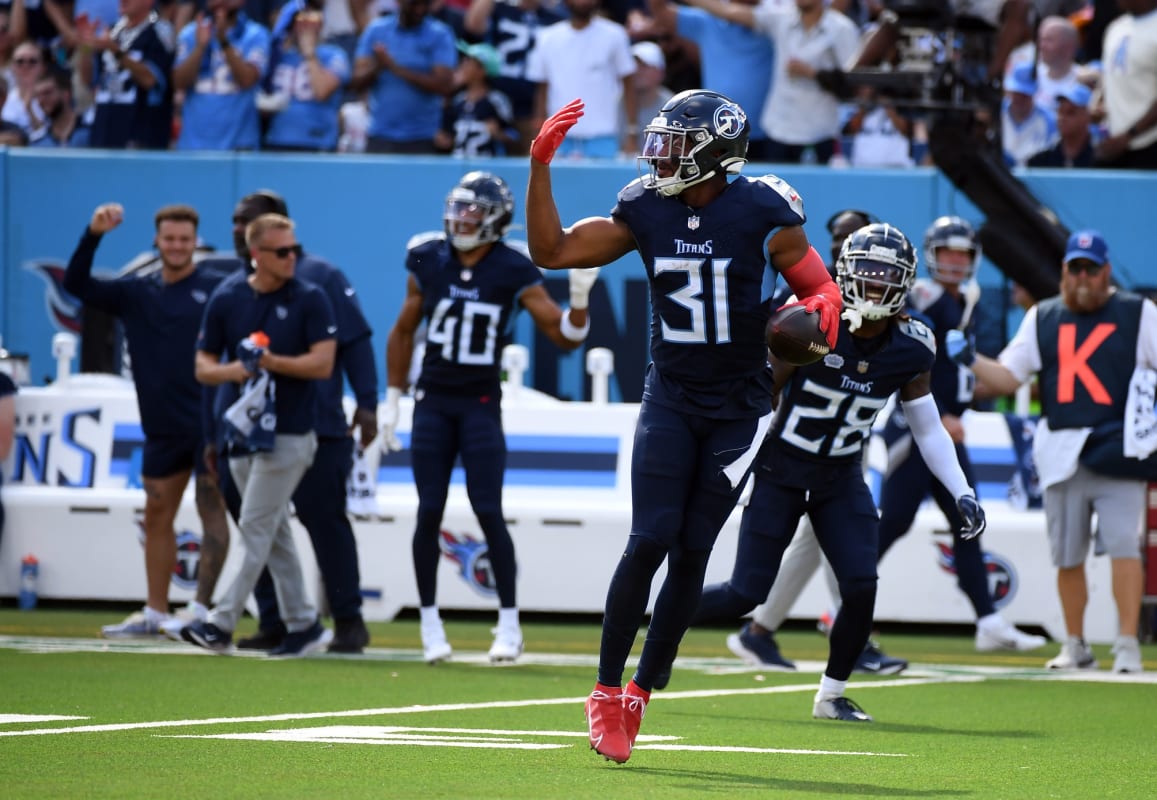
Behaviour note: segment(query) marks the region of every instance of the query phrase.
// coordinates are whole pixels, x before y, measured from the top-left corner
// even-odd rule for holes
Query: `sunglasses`
[[[299,243],[293,245],[275,248],[258,247],[259,251],[271,253],[279,259],[287,259],[291,254],[300,259],[303,255],[303,245]]]
[[[13,64],[16,66],[34,66],[41,63],[41,59],[37,58],[18,58],[13,60]]]
[[[1084,272],[1091,276],[1095,276],[1100,273],[1104,265],[1088,259],[1082,259],[1078,258],[1067,262],[1065,266],[1070,275],[1078,275]]]

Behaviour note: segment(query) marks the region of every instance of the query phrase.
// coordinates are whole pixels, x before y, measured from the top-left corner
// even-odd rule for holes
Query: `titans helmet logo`
[[[717,136],[729,140],[738,138],[742,134],[746,121],[746,115],[740,107],[734,104],[724,104],[715,110],[713,120]]]

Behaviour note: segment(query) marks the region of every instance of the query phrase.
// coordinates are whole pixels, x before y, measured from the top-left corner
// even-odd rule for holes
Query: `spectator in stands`
[[[774,44],[768,36],[747,26],[716,17],[693,5],[676,4],[668,0],[649,0],[649,10],[654,20],[656,33],[674,33],[695,43],[699,47],[702,79],[701,85],[730,97],[745,110],[752,128],[748,151],[749,161],[768,161],[768,136],[761,123],[764,106],[770,93],[774,61]],[[759,0],[735,0],[735,4],[754,7],[759,4]]]
[[[504,180],[488,172],[467,172],[447,196],[443,210],[444,233],[420,235],[411,238],[404,262],[408,275],[402,308],[387,340],[387,385],[382,434],[383,447],[399,451],[402,445],[396,434],[401,393],[409,386],[416,332],[425,321],[431,345],[437,333],[443,346],[426,346],[416,387],[410,443],[412,468],[419,500],[413,543],[413,560],[419,595],[423,657],[430,664],[452,657],[436,601],[442,520],[455,461],[462,460],[470,503],[486,541],[499,602],[498,623],[489,656],[492,662],[516,661],[523,648],[517,600],[515,551],[501,503],[507,454],[501,414],[501,354],[510,339],[516,314],[525,308],[538,330],[564,351],[579,348],[589,332],[588,304],[598,269],[575,269],[570,272],[571,308],[562,310],[547,293],[539,270],[524,252],[502,241],[514,213],[514,196]]]
[[[576,98],[583,98],[585,113],[558,151],[559,157],[596,158],[615,158],[621,153],[635,155],[640,130],[633,79],[636,68],[626,28],[599,15],[600,0],[565,0],[570,17],[541,31],[528,59],[527,78],[538,83],[534,114],[538,124]]]
[[[634,44],[631,50],[636,62],[636,71],[634,79],[634,87],[637,97],[637,116],[643,127],[658,115],[663,106],[673,97],[673,93],[663,83],[666,73],[666,61],[661,47],[653,42],[645,41]],[[636,152],[642,152],[646,135],[640,130],[636,144]]]
[[[284,0],[242,0],[240,9],[251,20],[268,29],[272,27],[276,20]],[[211,0],[175,0],[176,10],[174,28],[179,31],[192,21],[197,14],[212,16]]]
[[[291,0],[284,8],[273,33],[268,81],[272,93],[266,97],[275,109],[264,140],[265,149],[289,151],[336,151],[339,133],[338,117],[342,95],[341,88],[350,79],[350,63],[344,51],[338,45],[318,43],[323,24],[322,12],[308,8],[304,0]]]
[[[1138,169],[1157,169],[1157,82],[1154,78],[1154,65],[1157,61],[1157,6],[1157,0],[1120,0],[1120,6],[1126,12],[1109,24],[1104,37],[1104,61],[1103,88],[1109,136],[1098,145],[1097,157],[1105,166]]]
[[[145,442],[141,467],[144,490],[144,543],[147,602],[145,608],[119,624],[102,627],[102,634],[109,638],[155,637],[162,634],[161,624],[170,618],[169,588],[177,554],[174,521],[191,475],[197,476],[196,505],[207,540],[228,541],[227,523],[219,496],[209,492],[203,454],[202,391],[194,376],[191,360],[206,302],[224,275],[193,263],[199,220],[197,212],[189,206],[165,206],[155,214],[156,244],[163,262],[159,272],[100,280],[90,276],[95,254],[103,236],[123,223],[125,209],[118,203],[98,206],[67,266],[63,288],[89,308],[95,308],[118,317],[124,326]]]
[[[4,372],[0,372],[0,462],[6,461],[11,451],[14,441],[15,419],[15,396],[18,390],[11,377]],[[0,541],[1,543],[4,530],[5,514],[3,505],[0,501]],[[2,488],[3,475],[0,471],[0,488]]]
[[[35,98],[35,85],[46,72],[46,56],[44,50],[38,45],[28,40],[17,46],[11,62],[13,79],[7,97],[0,113],[0,118],[21,127],[29,137],[39,133],[45,124],[44,114]]]
[[[84,87],[92,87],[94,111],[90,140],[91,147],[118,149],[167,149],[171,138],[173,105],[170,77],[173,64],[173,30],[152,11],[153,0],[121,0],[122,15],[111,29],[102,28],[99,22],[83,15],[76,19],[77,45],[75,60],[78,81]]]
[[[1052,113],[1036,104],[1034,98],[1037,88],[1035,72],[1031,64],[1023,64],[1016,67],[1004,82],[1005,95],[1001,109],[1001,127],[1002,145],[1005,161],[1011,166],[1024,166],[1030,156],[1052,146],[1056,138],[1056,127]]]
[[[441,126],[435,137],[435,144],[440,151],[449,152],[456,157],[505,156],[518,141],[518,133],[514,125],[510,101],[502,93],[491,88],[489,80],[498,73],[502,56],[489,44],[471,44],[459,43],[462,56],[455,74],[455,85],[460,89],[446,106]]]
[[[545,3],[540,0],[472,0],[465,16],[464,27],[467,34],[496,48],[502,58],[499,75],[491,79],[492,86],[506,95],[512,103],[515,124],[519,132],[517,153],[523,155],[529,152],[530,142],[538,128],[533,116],[536,84],[526,78],[527,60],[541,30],[565,18],[565,13],[553,3]]]
[[[270,42],[268,30],[241,11],[242,0],[207,0],[208,15],[200,14],[180,31],[172,80],[174,88],[185,91],[180,134],[177,143],[178,150],[257,150],[261,141],[256,100],[259,84],[268,66]]]
[[[354,59],[358,37],[370,21],[371,5],[370,0],[321,0],[324,23],[321,30],[321,40],[326,43],[336,45],[342,49],[351,65]]]
[[[47,49],[53,46],[59,35],[57,28],[47,10],[47,0],[20,0],[19,5],[23,13],[25,21],[25,40],[35,44],[38,48]],[[13,14],[17,14],[17,2],[9,4]]]
[[[1037,74],[1038,86],[1035,98],[1037,104],[1047,109],[1056,108],[1056,101],[1062,92],[1080,83],[1080,71],[1075,60],[1080,41],[1076,26],[1067,17],[1051,16],[1042,20],[1037,32]]]
[[[13,0],[10,4],[0,7],[0,74],[11,79],[13,68],[12,61],[15,47],[24,41],[26,32],[26,17],[23,11],[24,0]]]
[[[852,146],[850,160],[851,165],[857,167],[907,167],[913,165],[911,154],[911,138],[914,125],[913,121],[897,110],[888,97],[879,95],[873,88],[865,86],[858,89],[856,110],[844,125],[843,134],[851,137]]]
[[[399,0],[398,13],[375,20],[366,28],[358,42],[351,88],[355,90],[370,88],[369,106],[371,123],[366,150],[372,153],[418,154],[435,152],[434,137],[439,128],[444,100],[454,90],[453,73],[458,61],[454,34],[446,24],[430,17],[430,0]]]
[[[195,621],[182,630],[182,636],[193,644],[220,653],[232,651],[234,630],[262,570],[267,567],[273,575],[280,611],[288,632],[269,656],[290,657],[307,655],[328,645],[334,634],[322,625],[305,584],[289,521],[290,499],[317,452],[316,393],[332,374],[337,346],[335,317],[323,290],[296,277],[296,264],[302,251],[291,220],[281,214],[264,214],[247,225],[245,239],[253,270],[244,280],[227,280],[209,301],[197,343],[196,378],[208,387],[231,383],[242,385],[241,396],[219,422],[240,421],[228,466],[240,494],[240,532],[245,551],[241,566],[226,592],[204,621]]]
[[[1095,167],[1095,154],[1089,107],[1092,91],[1079,82],[1061,89],[1056,101],[1058,142],[1050,148],[1037,153],[1028,159],[1027,165],[1033,167]]]
[[[79,23],[81,19],[90,20],[103,30],[108,30],[114,26],[120,15],[118,0],[77,0],[73,2],[65,0],[42,0],[44,9],[57,31],[59,44],[68,52],[73,52],[79,42]]]
[[[36,147],[89,147],[90,129],[83,124],[73,105],[71,76],[66,72],[54,70],[37,83],[35,96],[46,116],[46,124],[41,135],[30,141],[30,145]]]
[[[1071,234],[1064,254],[1060,295],[1040,301],[1027,312],[1015,336],[996,360],[974,354],[963,336],[946,343],[948,357],[972,369],[981,383],[997,394],[1009,394],[1038,374],[1043,415],[1037,426],[1033,444],[1034,459],[1044,494],[1045,519],[1067,636],[1059,655],[1046,663],[1049,669],[1070,670],[1096,669],[1097,660],[1084,638],[1084,619],[1089,596],[1084,564],[1094,535],[1092,517],[1096,514],[1096,535],[1112,561],[1112,589],[1117,608],[1118,636],[1113,648],[1115,673],[1138,673],[1144,670],[1137,636],[1143,591],[1142,552],[1147,503],[1147,477],[1140,460],[1123,457],[1122,428],[1136,368],[1157,369],[1157,307],[1138,295],[1114,288],[1107,242],[1097,231],[1083,230]]]
[[[360,652],[370,639],[361,613],[360,572],[355,537],[346,513],[346,486],[355,446],[364,451],[377,435],[377,372],[369,327],[353,287],[338,267],[309,254],[303,254],[296,266],[294,275],[324,291],[336,317],[338,346],[333,374],[317,386],[316,425],[317,451],[291,498],[298,518],[310,537],[336,631],[329,649],[335,652]],[[233,235],[236,258],[213,259],[213,266],[232,272],[229,282],[243,281],[250,272],[252,257],[245,234],[249,224],[265,213],[289,215],[284,197],[266,189],[244,196],[233,210]],[[275,587],[268,570],[263,570],[253,592],[259,609],[259,629],[255,635],[236,642],[239,649],[271,650],[282,643],[287,631],[279,610]],[[225,441],[219,436],[212,440],[217,451],[206,456],[207,463],[216,463],[223,492],[231,514],[239,517],[241,500],[226,460],[217,456],[225,452]],[[352,426],[348,421],[343,401],[343,386],[347,378],[356,400]],[[229,385],[218,392],[220,411],[236,398]],[[355,428],[360,434],[356,444],[350,434]]]
[[[795,0],[794,5],[784,7],[768,4],[756,6],[729,3],[724,0],[690,0],[693,4],[719,18],[749,27],[768,36],[775,44],[774,74],[760,121],[769,138],[767,157],[771,161],[800,162],[807,149],[813,149],[817,163],[827,163],[835,151],[836,139],[840,132],[839,103],[836,97],[822,89],[816,79],[817,72],[841,68],[854,56],[859,45],[859,31],[855,24],[840,12],[827,8],[822,0]]]
[[[21,126],[4,119],[0,119],[0,145],[9,146],[23,146],[28,144],[28,134]],[[2,107],[7,98],[9,90],[7,77],[0,73],[0,107]]]

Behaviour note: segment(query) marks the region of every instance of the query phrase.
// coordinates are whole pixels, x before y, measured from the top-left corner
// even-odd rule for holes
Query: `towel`
[[[231,454],[246,454],[260,452],[269,452],[273,450],[277,422],[275,406],[275,382],[267,371],[262,369],[243,385],[240,396],[224,413],[225,433]]]
[[[362,448],[358,447],[354,450],[352,466],[347,483],[347,512],[358,518],[366,518],[378,516],[380,512],[376,495],[376,486],[374,466],[367,457],[366,453]]]
[[[1124,456],[1145,460],[1157,450],[1157,413],[1155,413],[1155,399],[1157,399],[1157,370],[1139,366],[1134,371],[1130,382],[1126,405],[1126,413],[1124,425]]]

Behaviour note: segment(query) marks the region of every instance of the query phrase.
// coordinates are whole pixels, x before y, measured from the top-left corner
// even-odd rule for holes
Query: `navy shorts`
[[[141,471],[142,477],[151,478],[163,478],[192,469],[195,475],[206,474],[206,469],[203,458],[205,443],[202,437],[162,436],[146,438],[144,446]]]

